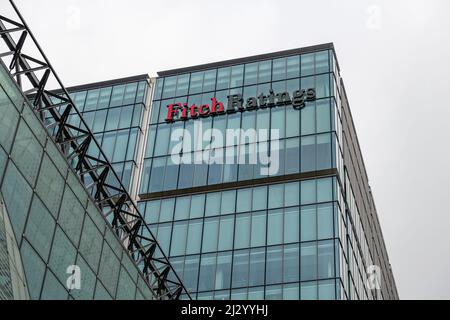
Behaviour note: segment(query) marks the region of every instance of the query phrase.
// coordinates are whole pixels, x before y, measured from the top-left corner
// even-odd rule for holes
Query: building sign
[[[316,90],[311,88],[306,90],[304,89],[293,91],[292,98],[288,92],[284,92],[276,94],[271,89],[268,95],[261,94],[257,97],[251,97],[244,101],[241,94],[227,95],[228,101],[226,108],[222,102],[216,100],[216,98],[211,98],[211,104],[198,105],[194,104],[190,106],[186,103],[175,103],[167,105],[167,115],[165,121],[168,122],[172,122],[178,120],[185,120],[201,118],[229,113],[231,113],[247,111],[285,105],[292,105],[294,109],[301,110],[305,105],[305,101],[316,101]]]

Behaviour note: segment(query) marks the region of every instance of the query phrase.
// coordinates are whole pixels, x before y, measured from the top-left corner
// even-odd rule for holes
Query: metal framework
[[[190,296],[149,228],[92,133],[33,35],[14,2],[9,0],[20,22],[18,22],[0,15],[0,35],[6,47],[0,49],[0,58],[9,69],[11,75],[25,96],[31,97],[32,106],[73,170],[78,176],[99,209],[143,275],[158,300],[177,300],[184,293],[190,300]],[[56,90],[50,91],[46,89],[51,80],[56,86]],[[33,57],[24,53],[25,45],[31,45],[25,49],[34,52]],[[73,125],[74,121],[79,121],[79,126]]]

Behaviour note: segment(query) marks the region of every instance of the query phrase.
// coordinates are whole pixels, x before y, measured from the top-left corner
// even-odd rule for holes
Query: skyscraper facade
[[[146,221],[191,295],[197,299],[396,299],[398,295],[383,238],[333,45],[325,44],[314,46],[160,72],[156,78],[135,77],[69,88],[83,113],[114,163],[123,168],[124,176]],[[229,129],[238,134],[226,139]],[[256,139],[252,139],[251,132],[256,132]]]

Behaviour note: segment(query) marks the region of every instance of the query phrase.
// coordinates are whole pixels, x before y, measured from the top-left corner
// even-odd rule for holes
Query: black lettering
[[[316,99],[316,93],[315,89],[311,88],[310,87],[307,91],[306,96],[306,100],[309,101],[315,101]]]
[[[230,95],[228,96],[228,100],[227,113],[233,113],[237,111],[236,108],[240,111],[244,111],[243,104],[242,94],[236,94],[234,95]]]
[[[263,94],[261,93],[258,97],[259,107],[262,108],[266,108],[267,106],[267,97]]]
[[[251,97],[247,99],[247,103],[246,108],[248,110],[254,110],[258,108],[258,102],[256,98],[255,97]]]
[[[305,90],[298,90],[293,93],[293,95],[292,104],[294,108],[294,109],[299,110],[305,107]]]
[[[275,106],[275,95],[273,90],[271,88],[270,93],[268,97],[268,101],[267,105],[268,107],[272,107]]]
[[[291,104],[291,100],[290,96],[288,92],[284,92],[276,95],[277,99],[277,105],[286,105]]]

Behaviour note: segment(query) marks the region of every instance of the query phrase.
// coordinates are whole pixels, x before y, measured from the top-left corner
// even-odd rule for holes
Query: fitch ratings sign
[[[202,118],[230,113],[241,112],[278,106],[288,105],[292,105],[295,110],[300,110],[304,107],[306,102],[312,101],[316,101],[316,91],[312,88],[307,89],[302,89],[294,91],[291,96],[288,92],[284,92],[275,94],[271,89],[268,95],[261,94],[257,97],[250,97],[245,102],[241,94],[227,95],[228,99],[226,109],[223,102],[219,101],[215,98],[211,98],[211,104],[207,104],[199,105],[193,104],[189,106],[188,103],[175,103],[167,105],[167,115],[165,121],[170,123],[179,120],[185,120]]]

